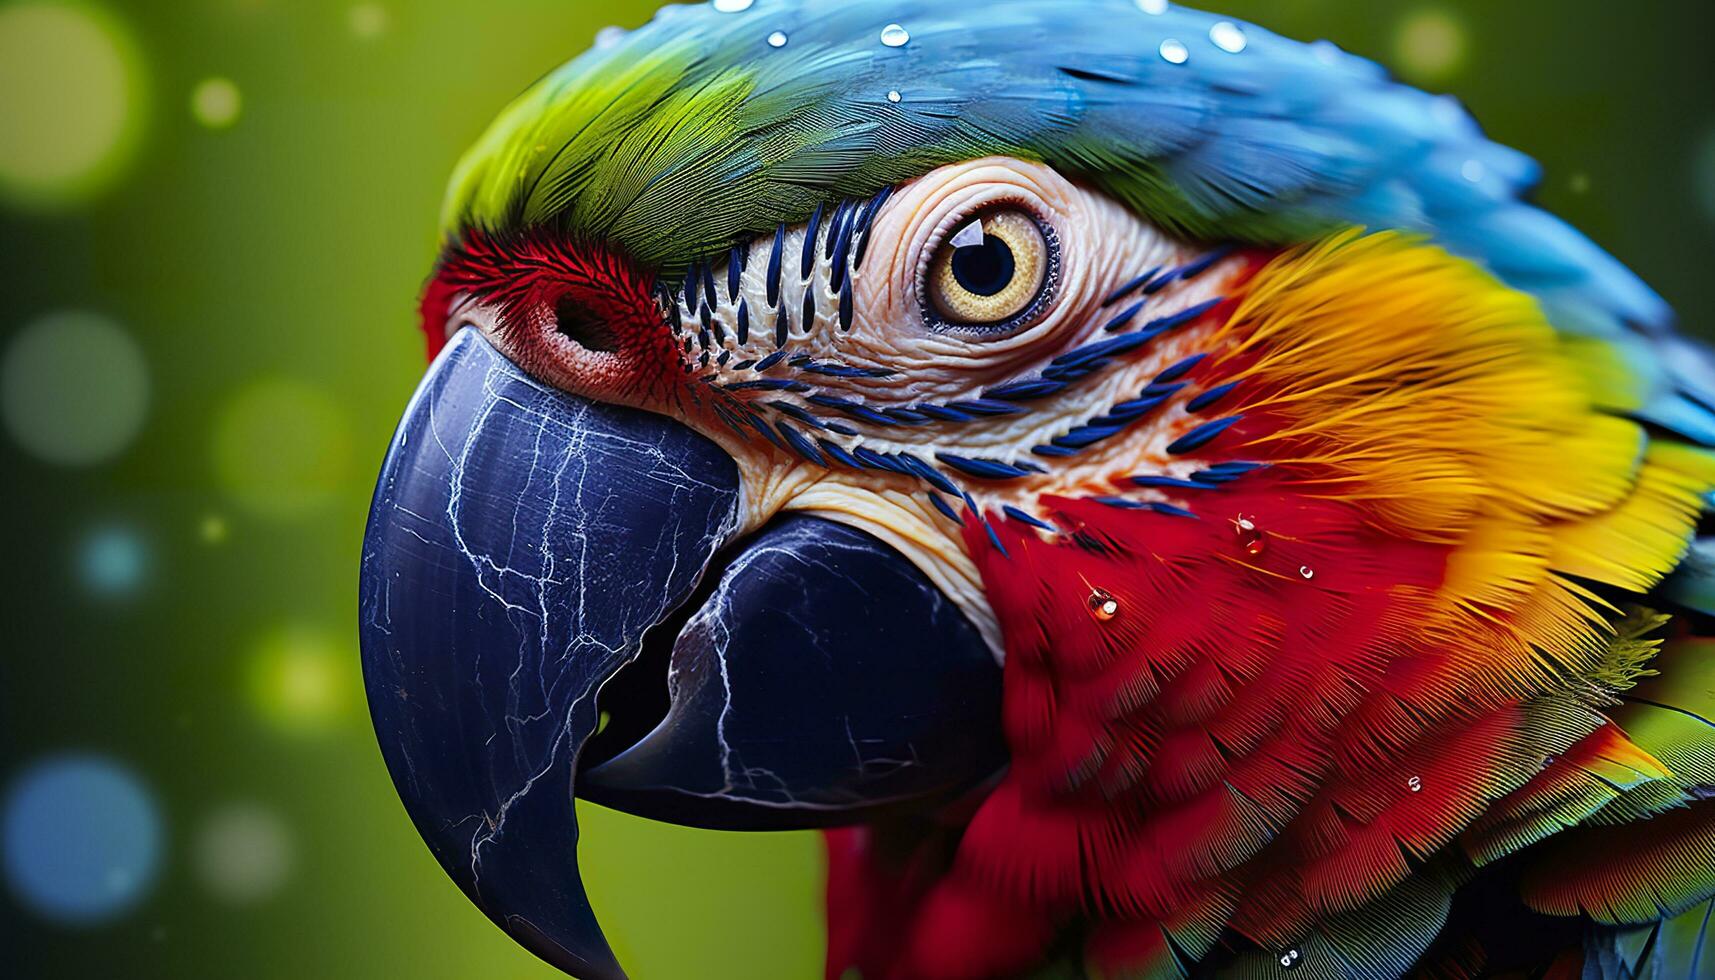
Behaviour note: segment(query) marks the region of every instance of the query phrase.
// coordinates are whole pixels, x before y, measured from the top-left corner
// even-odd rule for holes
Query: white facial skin
[[[813,394],[843,399],[876,411],[979,399],[992,386],[1033,378],[1057,356],[1114,335],[1103,327],[1143,296],[1139,291],[1104,306],[1109,295],[1147,270],[1185,267],[1207,252],[1172,239],[1100,193],[1074,184],[1045,164],[992,157],[944,167],[898,188],[871,222],[864,260],[851,274],[851,329],[841,330],[824,218],[808,283],[799,276],[806,225],[785,230],[778,307],[768,303],[771,234],[751,242],[736,297],[729,295],[725,254],[712,261],[713,305],[699,279],[688,307],[683,283],[675,292],[694,386],[701,398],[746,407],[771,424],[784,422],[809,438],[880,453],[910,453],[933,465],[939,452],[1041,468],[1044,472],[1002,481],[974,479],[943,465],[937,467],[987,511],[1009,504],[1035,514],[1034,501],[1043,494],[1112,494],[1115,479],[1138,471],[1183,476],[1188,468],[1163,452],[1166,444],[1202,420],[1182,411],[1190,390],[1116,434],[1066,459],[1036,455],[1030,451],[1137,394],[1161,370],[1198,351],[1213,325],[1207,321],[1172,330],[1045,398],[1017,402],[1021,413],[900,425],[875,424],[806,400]],[[783,510],[806,511],[861,527],[902,552],[971,618],[999,656],[999,634],[956,524],[931,504],[926,481],[892,472],[813,462],[778,447],[747,427],[730,427],[712,412],[693,412],[685,420],[724,447],[737,461],[744,485],[746,529],[758,527]],[[938,329],[925,316],[924,277],[938,249],[974,216],[1017,208],[1051,230],[1058,243],[1058,273],[1047,286],[1051,296],[1031,320],[1005,335]],[[596,398],[612,397],[611,355],[583,351],[561,337],[534,351],[509,350],[518,340],[496,328],[501,310],[479,306],[461,310],[456,324],[477,324],[511,357],[561,387]],[[1241,264],[1225,258],[1188,281],[1174,282],[1152,295],[1123,332],[1223,295]],[[887,377],[846,377],[813,372],[790,362],[801,354],[820,364],[891,371]],[[761,379],[789,379],[809,384],[811,390],[783,391],[723,387]],[[856,433],[818,430],[771,404],[783,402]],[[712,326],[706,366],[697,338],[704,304]],[[785,310],[791,327],[784,349],[775,344],[776,309]],[[781,348],[788,358],[759,373],[753,365]],[[748,340],[736,340],[740,302],[749,314]],[[807,331],[802,315],[806,290],[813,297],[815,316]],[[648,408],[683,417],[673,406],[642,404]],[[1127,495],[1150,500],[1150,492],[1132,488]]]

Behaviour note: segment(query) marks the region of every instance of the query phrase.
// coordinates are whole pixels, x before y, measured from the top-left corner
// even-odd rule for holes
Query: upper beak
[[[360,616],[366,687],[383,755],[416,826],[447,872],[483,911],[522,944],[572,975],[597,980],[624,977],[595,920],[577,872],[574,795],[671,822],[742,829],[820,826],[868,819],[889,808],[935,806],[987,780],[1003,766],[998,666],[974,627],[911,563],[865,532],[800,514],[739,539],[743,501],[737,466],[716,444],[666,417],[579,399],[528,378],[473,330],[451,341],[426,375],[393,440],[372,505],[363,556]],[[594,738],[603,711],[612,721]]]

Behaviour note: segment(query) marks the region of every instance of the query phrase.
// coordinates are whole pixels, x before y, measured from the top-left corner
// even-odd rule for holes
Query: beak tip
[[[577,870],[573,776],[580,751],[597,726],[594,691],[639,649],[636,638],[690,595],[698,574],[733,527],[739,495],[736,465],[716,444],[663,417],[577,399],[527,377],[473,330],[455,336],[428,372],[405,414],[383,466],[366,533],[360,588],[362,657],[372,720],[394,783],[418,830],[447,873],[488,917],[542,958],[584,980],[624,980],[587,900]],[[578,521],[598,507],[608,539],[592,546]],[[647,556],[634,562],[612,562],[611,553]],[[672,473],[656,465],[663,455],[676,462]]]
[[[528,920],[518,917],[495,919],[515,941],[545,962],[580,980],[629,980],[603,939],[601,949],[608,954],[603,958],[591,959],[587,954],[593,951],[587,945],[580,951],[571,950],[547,935]]]

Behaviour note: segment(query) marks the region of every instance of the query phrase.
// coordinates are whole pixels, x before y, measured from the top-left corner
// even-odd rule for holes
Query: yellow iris
[[[1049,267],[1049,247],[1041,228],[1030,214],[1014,209],[996,211],[972,220],[939,245],[926,276],[926,291],[936,313],[952,325],[990,325],[1005,322],[1029,310],[1041,290]]]

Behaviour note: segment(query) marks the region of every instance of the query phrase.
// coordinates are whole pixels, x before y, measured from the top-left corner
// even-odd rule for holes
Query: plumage
[[[1175,5],[997,0],[973,10],[945,3],[803,1],[680,8],[549,75],[512,105],[460,165],[444,213],[448,252],[425,311],[462,289],[513,298],[564,264],[545,237],[574,252],[595,243],[673,287],[669,317],[701,319],[699,377],[731,432],[811,466],[871,481],[872,497],[911,498],[958,536],[1004,646],[1003,718],[1011,765],[957,813],[830,833],[830,976],[980,978],[1056,969],[1101,977],[1472,976],[1527,953],[1539,967],[1625,977],[1645,961],[1705,972],[1715,873],[1715,642],[1698,637],[1715,613],[1715,544],[1696,538],[1715,480],[1715,359],[1673,329],[1664,301],[1579,233],[1524,200],[1538,170],[1524,155],[1488,141],[1458,103],[1397,84],[1370,61]],[[833,357],[860,322],[861,266],[889,195],[938,166],[997,155],[1044,163],[1108,196],[1185,248],[1168,262],[1139,261],[1100,285],[1101,310],[1078,341],[975,387],[923,386],[867,346]],[[727,306],[741,348],[768,305],[772,349],[728,365]],[[970,431],[1029,433],[964,452],[935,440]],[[1116,397],[1101,394],[1116,370],[1151,365]],[[1029,499],[983,495],[1036,483]],[[880,43],[890,21],[910,39]]]

